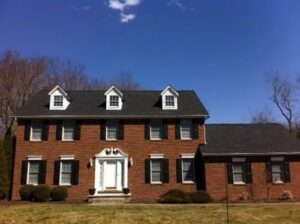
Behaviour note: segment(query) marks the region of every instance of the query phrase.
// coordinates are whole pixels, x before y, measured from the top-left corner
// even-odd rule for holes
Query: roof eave
[[[271,156],[288,155],[300,155],[300,152],[266,152],[262,153],[202,153],[202,156],[205,157],[218,157],[223,156],[227,157],[238,156]]]

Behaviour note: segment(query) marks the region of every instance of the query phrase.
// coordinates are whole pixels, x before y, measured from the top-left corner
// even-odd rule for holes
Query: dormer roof
[[[162,97],[168,90],[176,96],[180,95],[179,94],[171,85],[168,85],[161,93]]]
[[[62,94],[66,97],[68,98],[68,94],[65,92],[63,88],[58,85],[54,87],[48,94],[49,95],[53,95],[51,94],[55,93],[56,90],[60,91],[61,93]]]
[[[114,85],[112,86],[103,94],[107,96],[110,92],[115,91],[118,95],[122,97],[123,95],[123,93]]]

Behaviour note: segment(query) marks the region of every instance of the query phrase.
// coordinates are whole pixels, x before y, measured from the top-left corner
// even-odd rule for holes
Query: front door
[[[118,171],[117,168],[117,161],[107,161],[105,166],[104,169],[104,176],[105,190],[116,190],[117,188]]]

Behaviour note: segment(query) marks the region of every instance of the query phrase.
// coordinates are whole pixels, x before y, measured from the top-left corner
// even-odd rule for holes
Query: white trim
[[[176,96],[180,95],[179,94],[171,85],[169,85],[161,92],[161,96],[163,96],[168,90],[172,90],[170,91]]]
[[[164,154],[151,154],[149,155],[150,159],[163,159],[164,158]]]
[[[191,153],[182,153],[181,156],[182,159],[194,159],[195,158],[195,154]]]
[[[284,157],[271,157],[271,161],[274,162],[272,161],[278,162],[276,161],[280,162],[284,161]]]
[[[52,89],[48,94],[50,96],[49,105],[49,109],[52,110],[65,110],[69,106],[70,102],[68,95],[58,84],[57,86]],[[62,106],[55,106],[54,104],[54,100],[55,96],[61,96],[63,97]]]
[[[118,175],[117,178],[117,190],[122,192],[122,188],[128,188],[128,155],[118,148],[114,148],[112,147],[110,148],[106,148],[104,149],[99,153],[95,155],[95,173],[94,186],[96,190],[96,191],[95,195],[99,195],[98,192],[102,192],[106,190],[105,187],[105,176],[104,178],[106,162],[109,161],[115,161],[117,166],[116,175]],[[102,165],[102,173],[100,176],[100,162]],[[100,182],[100,180],[101,176],[103,178]],[[122,178],[122,174],[124,175]]]
[[[36,160],[42,160],[42,155],[27,155],[27,160],[31,160],[29,161]]]
[[[178,98],[179,94],[178,93],[172,86],[168,85],[161,93],[162,103],[162,109],[165,110],[177,110],[178,108]],[[174,100],[174,105],[172,106],[168,106],[166,103],[167,100],[166,99],[167,96],[173,96]]]
[[[40,159],[31,159],[29,160],[28,158],[27,169],[26,184],[37,185],[38,185],[39,180],[40,166],[39,164],[38,176],[37,183],[29,183],[29,173],[31,164],[29,163],[33,162],[42,160]]]
[[[60,160],[74,160],[75,158],[75,156],[73,155],[61,155],[59,156]]]
[[[59,90],[66,98],[68,95],[64,90],[64,89],[58,85],[56,85],[48,94],[48,95],[52,95],[56,90]]]
[[[232,158],[232,162],[245,162],[246,160],[246,158],[238,157],[240,158]]]
[[[121,91],[115,86],[114,85],[110,87],[104,94],[106,97],[106,110],[120,110],[122,109],[123,101],[123,95]],[[117,96],[118,98],[118,106],[111,106],[110,103],[110,97],[113,96]]]
[[[109,94],[110,92],[114,90],[121,96],[123,96],[123,93],[114,85],[112,85],[104,94],[105,96]]]

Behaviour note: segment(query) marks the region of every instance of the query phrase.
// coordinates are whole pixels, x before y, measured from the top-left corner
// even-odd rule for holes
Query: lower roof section
[[[263,156],[270,155],[268,156],[291,155],[300,155],[300,140],[291,135],[285,127],[279,124],[271,123],[264,124],[206,124],[206,136],[207,144],[201,147],[201,152],[204,157],[215,156]]]

